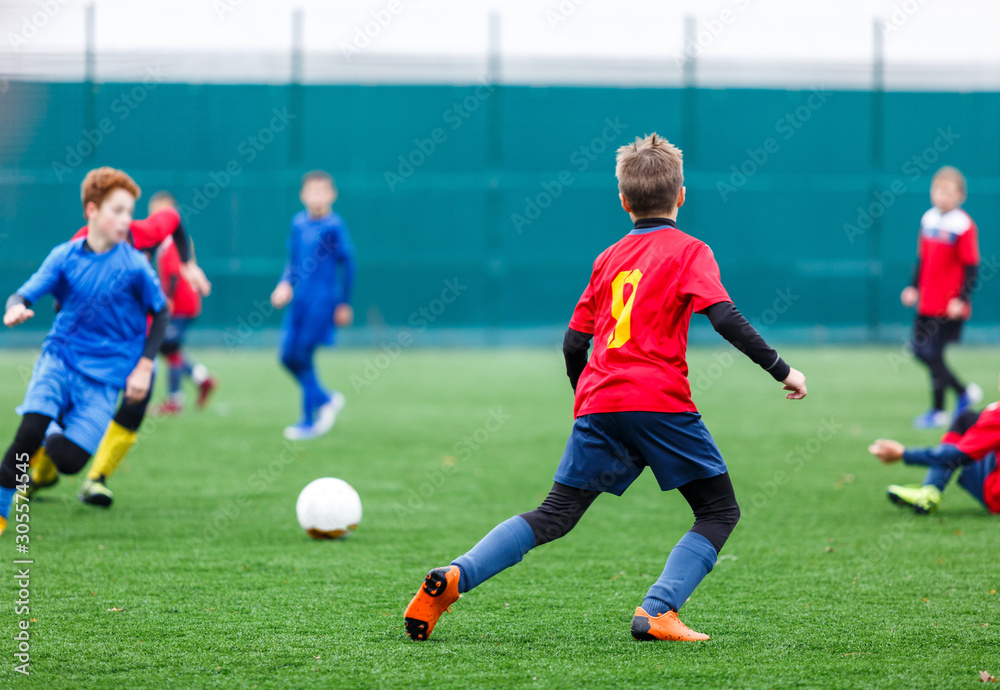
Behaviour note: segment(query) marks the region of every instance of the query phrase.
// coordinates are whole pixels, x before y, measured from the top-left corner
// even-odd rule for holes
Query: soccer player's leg
[[[607,415],[587,415],[577,419],[555,477],[555,483],[549,495],[537,509],[511,518],[499,524],[468,552],[452,561],[451,565],[430,571],[404,613],[408,636],[415,640],[427,640],[438,619],[459,596],[520,561],[529,550],[563,536],[572,529],[599,494],[604,491],[620,495],[642,471],[643,465],[635,461],[622,443],[616,439]]]
[[[930,466],[921,485],[888,485],[887,496],[891,502],[901,507],[909,508],[920,514],[928,514],[935,511],[941,503],[942,495],[958,466]],[[956,416],[942,442],[954,443],[976,423],[981,413],[971,409],[967,409]]]
[[[997,453],[990,452],[982,459],[964,467],[958,479],[958,484],[989,511],[989,507],[986,502],[984,489],[987,477],[996,470],[998,463]]]
[[[5,526],[16,486],[21,485],[27,488],[30,484],[30,474],[27,470],[30,457],[38,452],[42,445],[49,425],[69,404],[70,371],[61,358],[44,351],[37,360],[22,403],[16,410],[23,418],[14,439],[4,456],[3,464],[0,468],[0,534]]]
[[[944,350],[946,345],[953,336],[947,320],[925,317],[917,317],[911,346],[915,356],[927,367],[930,375],[932,391],[932,402],[931,409],[913,420],[914,428],[923,429],[946,427],[950,420],[949,416],[945,411],[945,395],[949,387],[956,387],[960,395],[966,390],[956,379],[945,363],[944,358]]]
[[[302,416],[296,424],[286,428],[283,435],[290,440],[305,440],[324,434],[332,428],[336,415],[343,406],[344,400],[342,395],[331,396],[323,389],[314,366],[314,354],[319,344],[310,329],[304,328],[288,328],[282,337],[281,362],[300,385],[302,397]]]
[[[166,359],[168,366],[168,395],[165,401],[154,408],[153,415],[158,416],[169,416],[178,414],[183,411],[183,405],[182,380],[185,374],[185,362],[180,350],[185,321],[174,316],[170,321],[160,348],[160,354]]]
[[[31,456],[29,463],[31,470],[26,494],[29,498],[33,496],[40,490],[50,488],[56,485],[59,479],[58,469],[47,452],[45,445],[46,441],[43,441],[43,445]],[[54,433],[61,433],[63,429],[54,419],[50,424],[45,434],[46,439]]]
[[[30,412],[25,412],[11,444],[6,451],[0,464],[0,535],[5,530],[17,487],[26,481],[25,477],[29,458],[42,444],[46,430],[51,420],[51,416]]]
[[[108,481],[118,468],[137,440],[137,433],[144,419],[153,389],[152,381],[149,391],[144,399],[138,402],[123,401],[111,421],[101,428],[104,434],[98,433],[99,444],[94,455],[94,461],[80,489],[78,496],[79,500],[88,504],[103,507],[110,507],[114,499],[113,493],[107,486]],[[96,398],[92,404],[99,406],[89,418],[96,419],[104,415],[102,411],[107,401],[106,397],[104,401]],[[115,399],[111,398],[111,410],[114,411]],[[103,419],[111,415],[109,411]]]
[[[677,612],[715,565],[719,551],[739,519],[739,509],[724,460],[709,432],[696,413],[677,413],[627,412],[617,414],[624,434],[650,466],[662,490],[678,488],[691,507],[695,517],[695,524],[677,543],[669,554],[663,572],[649,590],[633,616],[632,635],[639,640],[701,641],[709,639],[707,635],[692,631],[679,620]]]

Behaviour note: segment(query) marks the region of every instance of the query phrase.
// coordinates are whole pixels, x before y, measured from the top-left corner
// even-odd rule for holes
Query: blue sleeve
[[[69,245],[63,244],[53,248],[37,271],[18,289],[17,293],[32,304],[42,297],[53,292],[62,277],[63,266]]]
[[[934,447],[920,448],[908,448],[904,451],[903,458],[904,464],[917,465],[955,469],[973,463],[973,459],[961,451],[954,444],[940,444]]]
[[[288,282],[294,285],[293,276],[293,263],[296,252],[295,241],[296,238],[295,225],[294,217],[290,226],[288,238],[286,244],[287,260],[281,276],[280,282]]]
[[[341,269],[341,283],[339,295],[341,303],[350,303],[352,290],[356,272],[356,263],[354,247],[346,223],[341,223],[339,230],[339,240],[335,255],[335,259]]]
[[[155,313],[161,311],[166,305],[166,298],[157,275],[152,266],[145,258],[140,256],[138,261],[139,267],[136,272],[137,280],[136,290],[145,313]]]

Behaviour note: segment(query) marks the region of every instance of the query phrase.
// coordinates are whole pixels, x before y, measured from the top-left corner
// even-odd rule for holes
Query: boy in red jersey
[[[406,631],[413,640],[427,640],[441,614],[463,593],[521,560],[528,550],[567,534],[602,491],[620,496],[648,464],[662,490],[678,489],[692,507],[696,522],[671,551],[664,570],[633,615],[631,635],[640,640],[707,640],[708,636],[690,630],[677,618],[677,612],[715,563],[719,552],[738,520],[739,511],[725,462],[692,402],[686,364],[687,333],[692,312],[705,313],[717,331],[790,390],[789,400],[806,397],[805,376],[787,365],[736,309],[721,282],[718,267],[709,246],[677,229],[676,216],[685,199],[681,151],[654,134],[618,149],[616,172],[622,206],[635,223],[633,231],[597,257],[589,283],[570,321],[563,347],[570,382],[575,390],[575,423],[557,472],[552,490],[539,508],[503,521],[466,554],[430,572],[405,612]],[[591,338],[594,342],[593,355],[587,359]]]
[[[154,414],[164,416],[180,414],[183,410],[182,378],[189,377],[198,388],[197,407],[205,407],[209,396],[217,384],[205,366],[188,360],[183,350],[183,341],[188,325],[201,314],[201,294],[188,283],[181,274],[182,261],[174,239],[170,237],[161,244],[156,256],[157,271],[168,301],[171,318],[160,351],[169,365],[167,399],[154,410]],[[160,192],[166,196],[173,200],[166,192]]]
[[[917,307],[912,343],[913,353],[929,368],[932,385],[932,408],[914,420],[914,426],[921,429],[947,426],[950,417],[945,411],[944,399],[947,389],[952,388],[958,397],[955,418],[982,398],[982,390],[975,384],[963,385],[945,363],[944,351],[948,343],[959,341],[963,323],[971,317],[971,296],[980,261],[977,227],[969,215],[960,208],[966,197],[966,180],[959,170],[949,165],[938,170],[932,179],[931,194],[932,208],[922,216],[917,258],[911,284],[902,291],[901,300],[904,305]]]
[[[928,471],[922,485],[890,485],[887,490],[888,499],[901,506],[908,507],[920,514],[929,514],[940,506],[942,494],[954,472],[962,469],[957,483],[993,514],[1000,514],[1000,470],[996,456],[1000,449],[1000,402],[994,402],[979,413],[969,409],[958,416],[937,446],[926,448],[906,448],[898,441],[878,439],[868,448],[871,453],[887,464],[902,460],[905,464],[928,466]]]
[[[113,494],[105,484],[137,440],[137,433],[144,419],[152,392],[152,384],[142,400],[123,399],[113,419],[108,425],[78,496],[83,503],[109,508],[113,501]],[[130,222],[128,241],[151,261],[156,248],[169,237],[173,238],[182,262],[181,275],[204,296],[210,293],[211,285],[191,254],[189,240],[172,196],[159,191],[150,198],[147,218]],[[59,480],[57,471],[43,446],[31,459],[31,476],[30,491],[51,487]],[[85,225],[72,238],[76,239],[87,236],[88,229]]]

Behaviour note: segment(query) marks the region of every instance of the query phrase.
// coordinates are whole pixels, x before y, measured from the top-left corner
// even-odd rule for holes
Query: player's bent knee
[[[564,485],[557,482],[541,505],[537,509],[520,515],[531,527],[535,537],[535,547],[563,537],[572,530],[586,511],[596,498],[598,492],[582,490]]]
[[[60,473],[69,475],[78,473],[86,464],[90,457],[90,453],[61,434],[54,434],[49,437],[46,446],[47,452]]]

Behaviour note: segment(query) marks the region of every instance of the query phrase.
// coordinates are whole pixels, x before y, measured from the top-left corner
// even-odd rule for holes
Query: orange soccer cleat
[[[648,614],[642,607],[637,607],[632,622],[631,629],[632,635],[636,640],[689,641],[703,641],[711,639],[707,635],[693,631],[680,621],[677,612],[672,610],[654,617]]]
[[[455,565],[433,569],[429,572],[420,588],[408,606],[404,615],[407,634],[415,641],[424,641],[428,639],[438,619],[459,597],[458,585],[460,576],[460,568]]]

